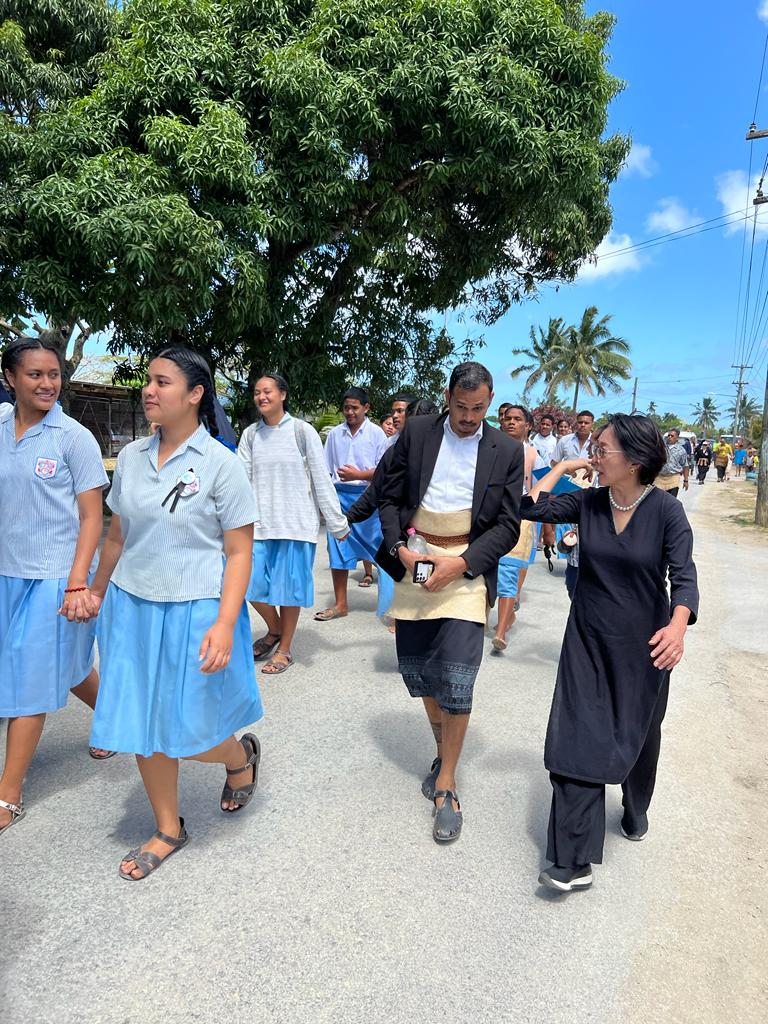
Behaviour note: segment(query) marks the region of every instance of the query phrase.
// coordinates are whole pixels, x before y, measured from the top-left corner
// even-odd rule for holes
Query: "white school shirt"
[[[553,434],[546,436],[537,433],[530,441],[546,464],[549,467],[554,458],[554,454],[558,443],[558,438]]]
[[[123,550],[112,577],[115,585],[139,598],[160,602],[179,602],[220,597],[224,563],[223,532],[254,523],[256,515],[253,493],[244,468],[237,456],[211,436],[201,424],[158,470],[158,456],[161,431],[127,445],[120,453],[107,504],[119,516],[124,543]],[[192,470],[197,488],[180,497],[172,513],[173,496],[161,505],[183,473]]]
[[[558,462],[565,460],[578,458],[589,459],[589,450],[591,442],[591,434],[582,445],[576,433],[572,433],[562,438],[558,441],[555,449],[555,453],[551,461]]]
[[[15,409],[7,405],[0,417],[0,575],[25,579],[64,579],[70,575],[80,529],[77,496],[86,491],[105,487],[108,483],[99,446],[90,431],[69,416],[56,403],[39,423],[28,429],[17,444],[15,434]]]
[[[439,513],[456,512],[472,508],[479,444],[483,434],[483,423],[473,435],[465,438],[458,435],[451,429],[449,417],[445,417],[443,430],[444,434],[431,479],[421,503],[425,510]]]
[[[350,465],[361,470],[375,469],[388,446],[387,436],[381,428],[366,417],[356,433],[352,434],[346,422],[335,427],[328,434],[324,451],[326,466],[334,483],[342,483],[338,475],[338,469],[344,465]],[[346,482],[364,489],[371,482],[367,480],[355,480]]]

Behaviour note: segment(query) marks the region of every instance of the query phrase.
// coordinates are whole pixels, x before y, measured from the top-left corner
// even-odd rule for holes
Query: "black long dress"
[[[697,573],[692,558],[692,532],[680,501],[655,487],[635,510],[625,529],[617,535],[606,486],[555,496],[542,493],[536,503],[529,497],[522,498],[521,517],[535,521],[579,524],[579,575],[563,642],[545,746],[545,766],[551,772],[590,782],[618,784],[625,780],[642,749],[656,702],[669,671],[654,669],[648,640],[657,630],[669,624],[672,609],[680,604],[691,610],[690,623],[696,622],[698,603]],[[669,575],[671,600],[666,586]]]

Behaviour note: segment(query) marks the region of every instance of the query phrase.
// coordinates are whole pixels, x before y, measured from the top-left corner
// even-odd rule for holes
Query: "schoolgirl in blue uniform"
[[[0,782],[0,834],[24,816],[22,784],[43,731],[46,714],[64,707],[70,690],[93,708],[99,684],[94,667],[94,625],[85,623],[89,576],[102,529],[102,490],[108,482],[97,443],[89,431],[62,411],[58,403],[62,379],[60,357],[54,346],[38,339],[22,338],[12,343],[2,354],[2,372],[15,394],[15,406],[6,406],[0,417],[0,674],[0,716],[8,719],[5,765]],[[91,749],[92,756],[102,759],[112,751]]]
[[[253,666],[249,620],[244,600],[250,576],[255,505],[247,476],[237,456],[216,441],[213,381],[205,359],[185,348],[167,348],[151,361],[143,399],[146,418],[159,426],[153,436],[135,441],[121,451],[107,502],[113,514],[92,589],[95,613],[101,604],[98,637],[101,660],[102,687],[94,718],[92,742],[134,753],[158,826],[152,838],[122,858],[119,873],[124,879],[141,880],[189,840],[178,807],[178,758],[225,764],[227,773],[220,809],[232,813],[248,804],[256,787],[260,755],[259,740],[248,732],[238,742],[233,733],[262,717],[263,711]]]

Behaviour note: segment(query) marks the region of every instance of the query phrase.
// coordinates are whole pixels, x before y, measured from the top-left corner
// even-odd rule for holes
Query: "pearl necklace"
[[[612,489],[609,487],[608,491],[610,504],[616,510],[626,512],[633,510],[637,506],[638,506],[647,495],[654,485],[649,484],[635,501],[626,506],[618,504],[613,498]]]

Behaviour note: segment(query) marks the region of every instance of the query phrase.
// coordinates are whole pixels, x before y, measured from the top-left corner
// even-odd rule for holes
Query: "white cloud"
[[[589,281],[610,276],[617,276],[630,271],[637,271],[642,267],[644,262],[637,251],[624,251],[635,244],[629,234],[615,234],[611,232],[600,244],[595,253],[596,262],[585,263],[580,270],[577,280],[581,282]]]
[[[683,206],[676,197],[666,197],[658,201],[658,209],[652,212],[647,219],[646,228],[649,233],[664,233],[680,231],[700,221],[699,215]]]
[[[752,201],[756,194],[759,183],[759,176],[755,176],[748,188],[747,174],[743,171],[727,171],[716,178],[718,200],[721,205],[723,214],[730,214],[737,211],[745,213],[749,220],[750,232],[755,210],[757,211],[756,236],[768,236],[768,203],[754,207]],[[740,218],[733,218],[725,227],[726,234],[732,234],[744,230],[744,221]]]
[[[636,175],[645,178],[650,178],[656,173],[658,166],[653,157],[651,147],[643,144],[633,143],[632,147],[623,167],[623,173],[627,175]]]
[[[757,13],[760,20],[768,24],[768,0],[761,0]]]

